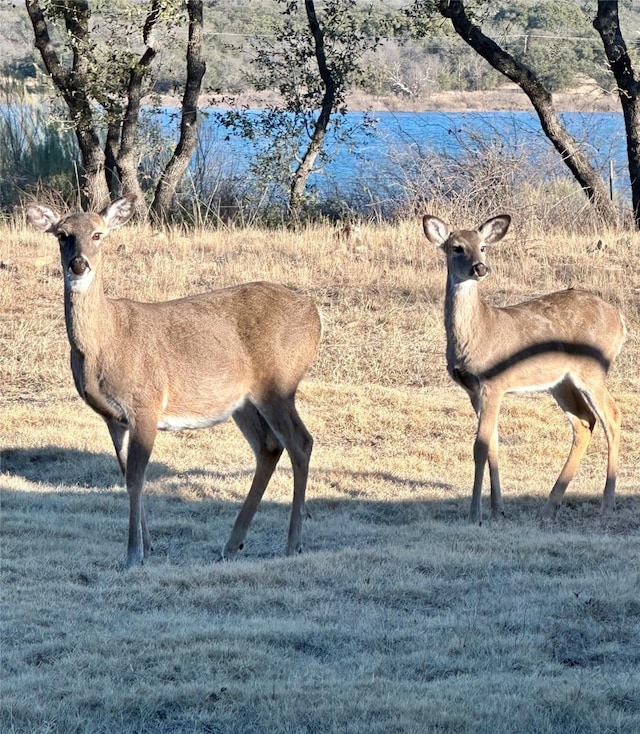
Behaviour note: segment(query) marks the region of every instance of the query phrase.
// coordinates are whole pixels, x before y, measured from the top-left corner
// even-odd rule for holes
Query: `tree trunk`
[[[127,90],[121,89],[115,94],[92,81],[91,65],[96,62],[90,31],[91,15],[88,0],[68,0],[48,9],[56,18],[63,17],[67,34],[65,43],[72,50],[72,63],[69,69],[61,63],[50,37],[46,17],[38,0],[26,0],[26,6],[33,25],[36,44],[48,73],[67,105],[82,158],[81,204],[83,208],[101,209],[108,199],[124,193],[137,196],[139,215],[146,216],[144,197],[138,176],[139,157],[136,146],[144,79],[157,52],[153,39],[153,32],[166,4],[159,0],[152,0],[143,28],[143,39],[146,49],[141,57],[129,67]],[[200,54],[202,41],[202,0],[190,0],[187,5],[190,19],[189,46],[187,53],[188,81],[183,104],[183,127],[180,142],[159,186],[164,185],[170,192],[163,210],[165,217],[171,204],[171,194],[188,163],[196,143],[195,130],[196,106],[204,69]],[[108,121],[105,145],[102,149],[92,101],[96,101],[106,111]]]
[[[176,188],[187,169],[197,143],[197,105],[206,66],[202,56],[203,20],[203,0],[188,0],[187,7],[189,18],[189,38],[187,48],[187,78],[182,103],[182,115],[179,141],[171,158],[164,170],[157,185],[150,215],[157,221],[164,221],[168,218]]]
[[[632,197],[633,214],[636,228],[640,228],[640,81],[635,75],[631,59],[620,30],[617,0],[599,0],[596,17],[593,24],[600,35],[609,64],[617,84],[619,97],[624,117],[627,145],[628,164]]]
[[[34,30],[35,44],[41,55],[44,64],[55,85],[67,104],[82,158],[83,169],[80,196],[82,208],[100,208],[110,199],[104,172],[105,158],[93,118],[93,113],[87,91],[88,56],[83,51],[88,43],[90,11],[86,0],[78,0],[68,6],[64,14],[65,24],[70,37],[74,38],[72,68],[69,72],[61,65],[50,38],[45,17],[38,0],[26,0],[26,6]]]
[[[592,166],[577,142],[568,132],[562,123],[554,107],[551,94],[531,71],[498,46],[494,41],[483,34],[479,27],[473,24],[467,16],[462,0],[439,0],[439,9],[442,15],[450,19],[458,35],[497,70],[519,86],[529,98],[539,118],[543,131],[560,154],[564,162],[587,195],[598,216],[606,226],[615,227],[618,221],[618,212],[609,195],[608,189],[602,178]]]
[[[152,61],[156,55],[156,50],[151,47],[147,47],[146,51],[136,65],[131,69],[127,95],[128,101],[120,129],[120,144],[116,159],[116,164],[122,190],[124,194],[136,196],[138,216],[146,217],[146,209],[143,192],[139,182],[138,173],[139,158],[136,149],[136,137],[139,121],[139,115],[143,91],[143,79]],[[149,20],[145,26],[145,40],[151,34],[146,31]]]
[[[120,139],[121,123],[121,119],[112,119],[108,125],[107,133],[104,150],[105,152],[105,175],[107,186],[112,200],[118,197],[120,192],[120,182],[117,173],[117,152]]]
[[[299,221],[301,212],[304,192],[308,178],[323,144],[329,124],[336,97],[336,81],[327,63],[324,44],[324,34],[317,19],[313,0],[305,0],[305,8],[309,25],[314,41],[315,54],[320,75],[325,89],[322,100],[320,113],[314,127],[309,144],[297,168],[294,173],[290,189],[289,214],[294,223]]]

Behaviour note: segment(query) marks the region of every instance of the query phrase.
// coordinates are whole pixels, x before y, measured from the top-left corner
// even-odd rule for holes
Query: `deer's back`
[[[317,353],[321,329],[319,313],[311,299],[280,285],[267,283],[250,283],[180,299],[156,303],[137,302],[124,299],[107,301],[113,313],[113,331],[103,339],[100,353],[82,359],[83,376],[80,381],[82,387],[91,386],[88,394],[82,396],[92,405],[102,402],[117,404],[127,416],[139,405],[160,405],[161,415],[176,416],[189,415],[221,420],[232,405],[250,396],[263,397],[274,391],[284,394],[294,392]],[[97,389],[101,395],[101,401],[90,398]]]
[[[545,389],[570,374],[586,376],[595,372],[606,373],[621,349],[625,335],[624,320],[616,308],[590,292],[568,289],[510,306],[498,308],[482,303],[480,309],[482,316],[469,326],[456,349],[450,350],[449,370],[456,381],[461,382],[459,375],[469,375],[482,382],[486,380],[499,381],[508,390]]]
[[[618,309],[591,292],[575,289],[568,289],[500,309],[503,314],[513,320],[514,326],[523,342],[533,345],[548,340],[592,347],[601,351],[606,361],[611,364],[619,352],[625,337],[625,328],[623,319]]]

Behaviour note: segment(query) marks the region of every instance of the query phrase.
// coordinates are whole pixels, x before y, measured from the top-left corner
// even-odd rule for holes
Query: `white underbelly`
[[[527,393],[547,391],[551,390],[552,388],[556,386],[565,379],[566,375],[561,376],[563,377],[547,382],[542,382],[529,385],[520,385],[510,388],[505,392],[512,393]]]
[[[158,422],[158,430],[176,431],[205,428],[224,422],[239,408],[244,404],[245,398],[242,399],[231,405],[222,413],[214,415],[191,415],[187,414],[179,415],[164,414]]]

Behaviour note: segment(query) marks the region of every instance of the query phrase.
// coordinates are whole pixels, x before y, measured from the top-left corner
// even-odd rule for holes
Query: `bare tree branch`
[[[203,27],[203,0],[186,0],[189,19],[189,38],[187,48],[187,75],[185,89],[182,101],[182,111],[179,141],[170,160],[162,174],[158,183],[151,209],[152,216],[160,221],[166,219],[171,208],[176,186],[186,171],[197,142],[197,107],[206,65],[202,55]]]
[[[551,94],[539,80],[533,72],[500,47],[494,40],[488,37],[469,19],[462,0],[438,0],[438,9],[443,16],[451,20],[455,30],[461,38],[491,64],[497,70],[519,86],[529,98],[539,118],[543,131],[560,154],[563,161],[585,192],[603,222],[610,226],[616,226],[618,217],[617,209],[610,198],[608,190],[602,178],[594,168],[576,140],[566,130],[555,109]]]
[[[599,0],[596,16],[593,25],[600,34],[608,61],[618,87],[618,92],[624,118],[627,143],[628,164],[631,187],[633,213],[636,226],[640,230],[640,80],[635,71],[623,37],[621,33],[618,10],[618,2],[614,0]]]

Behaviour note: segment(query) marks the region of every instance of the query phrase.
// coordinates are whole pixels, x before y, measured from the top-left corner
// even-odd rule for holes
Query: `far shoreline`
[[[477,91],[458,91],[438,92],[418,98],[367,95],[357,91],[346,96],[346,106],[349,111],[388,112],[479,112],[514,111],[533,112],[534,108],[525,93],[516,84],[507,84],[495,90]],[[578,88],[553,94],[553,102],[557,112],[569,112],[622,113],[617,94],[608,92],[592,84],[585,84]],[[200,109],[261,109],[281,103],[278,95],[272,92],[246,93],[235,97],[201,98]],[[163,106],[180,108],[179,98],[162,98]]]

